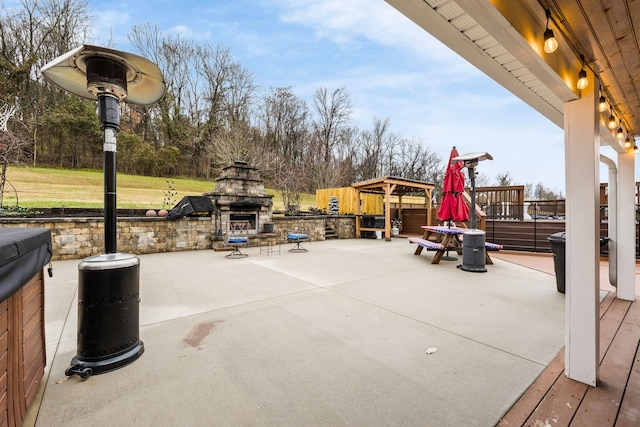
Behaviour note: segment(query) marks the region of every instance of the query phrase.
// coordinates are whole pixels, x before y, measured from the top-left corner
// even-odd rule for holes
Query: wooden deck
[[[564,374],[564,351],[563,349],[500,421],[499,426],[552,426],[556,427],[580,425],[604,427],[609,426],[640,426],[640,301],[629,302],[616,299],[615,292],[610,292],[600,305],[600,379],[597,387],[592,387],[567,378]],[[533,261],[540,264],[540,258]]]

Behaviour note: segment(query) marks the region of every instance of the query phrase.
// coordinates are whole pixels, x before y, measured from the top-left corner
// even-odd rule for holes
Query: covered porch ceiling
[[[391,5],[432,35],[560,127],[564,128],[564,103],[581,97],[576,85],[584,56],[585,69],[600,77],[600,93],[605,97],[613,112],[632,142],[640,136],[640,0],[385,0]],[[605,124],[612,112],[608,110],[601,114],[600,136],[602,145],[607,144],[620,153],[625,151],[624,142],[617,139]],[[546,22],[545,8],[550,11],[549,28],[553,30],[560,47],[554,53],[545,53],[543,47]],[[594,84],[592,74],[588,72],[590,84]]]

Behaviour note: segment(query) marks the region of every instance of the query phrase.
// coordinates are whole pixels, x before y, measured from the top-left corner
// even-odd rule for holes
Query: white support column
[[[617,272],[617,297],[624,300],[635,301],[635,226],[635,153],[631,148],[628,152],[618,154],[618,213]]]
[[[580,99],[565,103],[564,110],[566,193],[566,247],[565,356],[565,376],[595,387],[597,382],[599,365],[599,182],[599,129],[597,100],[593,90],[599,86],[590,74],[590,84],[582,93]]]

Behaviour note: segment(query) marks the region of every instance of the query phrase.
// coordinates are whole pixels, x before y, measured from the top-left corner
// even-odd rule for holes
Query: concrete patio
[[[140,359],[121,369],[84,380],[64,373],[76,351],[76,337],[78,260],[54,262],[54,277],[46,280],[46,324],[48,361],[41,398],[33,403],[26,425],[44,426],[287,425],[325,426],[348,425],[494,426],[564,346],[564,295],[557,292],[554,276],[495,258],[487,273],[468,273],[455,268],[462,260],[430,265],[433,252],[413,255],[415,247],[405,239],[381,240],[355,239],[307,243],[308,253],[288,253],[289,245],[282,245],[280,253],[262,254],[258,248],[249,248],[245,259],[225,259],[225,252],[193,251],[140,256],[140,334],[146,350]]]

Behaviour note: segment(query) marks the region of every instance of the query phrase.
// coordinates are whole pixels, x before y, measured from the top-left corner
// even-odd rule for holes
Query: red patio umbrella
[[[460,193],[464,192],[464,174],[461,169],[465,166],[462,162],[457,162],[451,164],[453,158],[459,155],[455,145],[452,149],[443,180],[443,197],[441,205],[438,211],[438,219],[441,221],[448,221],[463,222],[469,220],[469,210]]]

